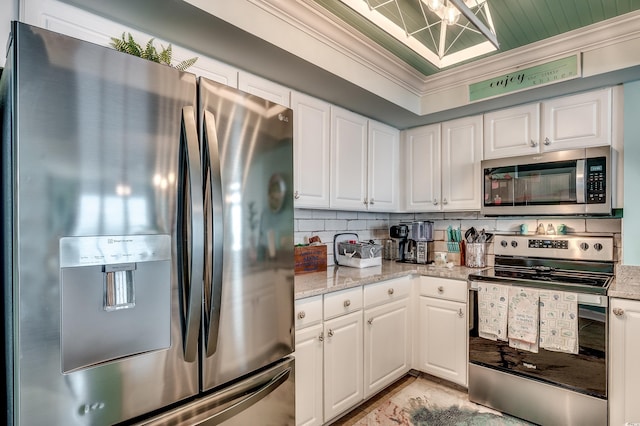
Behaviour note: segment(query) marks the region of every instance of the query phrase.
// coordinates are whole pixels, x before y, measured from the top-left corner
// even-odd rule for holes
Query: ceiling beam
[[[499,43],[495,34],[491,32],[489,28],[475,15],[471,9],[467,7],[463,0],[448,0],[453,4],[459,9],[462,14],[497,48],[495,49],[499,49]]]

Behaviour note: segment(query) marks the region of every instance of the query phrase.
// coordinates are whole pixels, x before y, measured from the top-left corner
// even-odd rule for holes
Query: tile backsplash
[[[335,234],[345,232],[356,233],[361,241],[373,240],[379,243],[383,240],[389,238],[389,227],[394,224],[411,222],[417,220],[429,220],[434,222],[434,251],[447,251],[445,232],[448,227],[460,228],[463,233],[472,226],[479,230],[495,233],[519,233],[522,224],[527,224],[529,234],[534,234],[541,223],[546,228],[551,223],[556,230],[560,224],[565,224],[567,233],[588,234],[612,234],[614,238],[616,260],[622,259],[621,228],[622,219],[616,218],[552,217],[538,219],[531,217],[514,217],[502,218],[482,216],[479,212],[423,213],[385,213],[303,209],[295,209],[294,222],[294,236],[295,244],[305,243],[305,238],[318,235],[322,242],[327,244],[328,265],[333,265],[333,238]],[[493,248],[491,244],[488,248],[487,265],[493,265]]]

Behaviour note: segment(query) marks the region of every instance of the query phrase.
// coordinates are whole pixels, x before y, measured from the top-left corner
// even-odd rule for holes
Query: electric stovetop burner
[[[498,236],[494,245],[495,257],[495,266],[470,275],[469,279],[477,281],[485,281],[539,288],[547,288],[605,295],[613,278],[614,267],[613,256],[613,237],[558,236],[541,238],[537,236]]]

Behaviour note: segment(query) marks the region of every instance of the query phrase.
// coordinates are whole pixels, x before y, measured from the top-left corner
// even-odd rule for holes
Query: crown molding
[[[640,38],[640,11],[636,11],[595,24],[555,36],[550,38],[475,61],[472,63],[427,77],[420,93],[422,96],[458,86],[472,83],[506,73],[516,69],[528,67],[540,62],[544,62],[594,49],[616,44],[627,40]]]
[[[487,57],[428,76],[422,74],[371,40],[363,37],[359,32],[312,0],[247,0],[277,17],[284,22],[354,61],[361,66],[378,74],[384,78],[421,98],[525,67],[640,37],[640,11],[633,12],[521,47]],[[322,68],[335,73],[335,64],[314,63]],[[355,84],[375,93],[366,81],[351,81]]]

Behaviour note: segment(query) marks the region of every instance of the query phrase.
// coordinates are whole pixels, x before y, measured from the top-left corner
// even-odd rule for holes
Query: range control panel
[[[581,260],[614,261],[614,244],[613,237],[605,236],[578,236],[568,235],[542,236],[534,235],[530,236],[522,235],[497,235],[494,244],[494,255],[525,256],[562,259]]]

